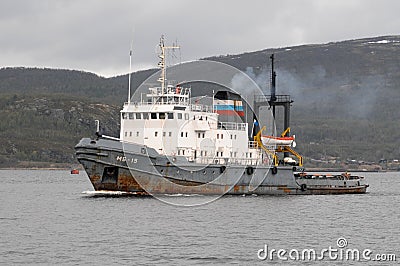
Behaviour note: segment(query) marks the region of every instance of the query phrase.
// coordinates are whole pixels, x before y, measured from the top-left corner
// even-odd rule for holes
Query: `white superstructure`
[[[164,42],[161,38],[160,46],[161,50],[160,60],[161,75],[158,80],[162,86],[150,88],[148,92],[140,102],[126,102],[121,111],[121,122],[120,141],[142,144],[155,149],[162,155],[171,156],[183,156],[187,161],[202,164],[232,164],[255,165],[267,162],[267,157],[257,145],[255,141],[248,141],[248,123],[218,122],[219,114],[214,110],[214,106],[203,105],[191,102],[191,89],[180,86],[166,85],[165,49],[178,48],[177,46],[168,47],[164,46]]]

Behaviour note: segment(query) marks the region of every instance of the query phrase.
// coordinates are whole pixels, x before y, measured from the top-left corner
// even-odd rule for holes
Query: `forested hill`
[[[24,68],[6,68],[0,69],[0,92],[2,93],[32,95],[55,94],[61,94],[68,95],[90,99],[94,101],[111,104],[121,104],[126,99],[127,95],[128,78],[124,75],[111,78],[105,78],[89,72],[78,71],[74,70],[55,69],[43,68]],[[134,79],[132,79],[132,87],[134,88],[144,81],[150,75],[156,70],[145,70],[134,73]]]
[[[336,157],[337,161],[349,159],[377,161],[381,158],[394,159],[400,158],[400,112],[398,108],[400,101],[400,36],[386,36],[323,44],[307,45],[264,50],[236,55],[229,55],[207,58],[229,64],[243,70],[251,77],[267,92],[269,91],[269,57],[273,52],[276,58],[277,86],[277,94],[291,94],[294,102],[292,109],[292,133],[296,135],[299,151],[304,153],[308,159],[323,160]],[[92,135],[94,130],[94,119],[100,119],[106,132],[112,135],[118,135],[119,125],[119,110],[122,104],[126,100],[128,79],[126,75],[110,78],[100,77],[92,73],[72,70],[27,68],[1,68],[0,76],[0,167],[25,166],[38,162],[66,163],[70,164],[74,162],[73,147],[80,137]],[[157,70],[152,69],[134,73],[132,78],[134,88]]]

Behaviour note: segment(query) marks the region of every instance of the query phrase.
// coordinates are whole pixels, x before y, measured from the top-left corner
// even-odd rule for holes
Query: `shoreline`
[[[395,170],[372,170],[358,169],[354,169],[336,168],[315,168],[311,167],[309,168],[305,168],[305,172],[398,172]]]
[[[369,172],[374,173],[395,172],[400,172],[397,170],[393,170],[389,169],[385,170],[371,170],[355,169],[333,168],[315,168],[311,167],[309,168],[305,168],[305,172]],[[56,167],[3,167],[5,168],[0,167],[0,170],[55,170],[66,171],[70,171],[73,169],[77,169],[81,171],[84,171],[83,167],[80,165],[76,167],[68,167],[64,166]]]
[[[73,169],[84,170],[80,167],[76,168],[58,167],[42,167],[44,168],[38,167],[7,167],[5,168],[0,168],[0,170],[58,170],[69,171]]]

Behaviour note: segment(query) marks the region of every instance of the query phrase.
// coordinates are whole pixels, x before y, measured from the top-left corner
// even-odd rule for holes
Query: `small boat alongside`
[[[350,193],[350,191],[355,194],[360,193],[365,193],[369,185],[365,183],[365,179],[363,176],[353,175],[348,173],[336,174],[310,174],[303,172],[293,174],[302,191],[306,192],[307,191],[311,194],[344,194],[345,192]]]

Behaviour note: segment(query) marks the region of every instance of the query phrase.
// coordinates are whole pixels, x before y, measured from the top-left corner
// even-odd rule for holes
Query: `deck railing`
[[[271,95],[255,95],[254,98],[255,102],[263,102],[268,101],[268,103],[271,99]],[[291,100],[290,95],[275,95],[276,100],[274,101],[277,102],[290,102]]]
[[[219,122],[217,128],[219,129],[232,130],[236,130],[245,131],[247,123],[243,123],[227,122]]]

